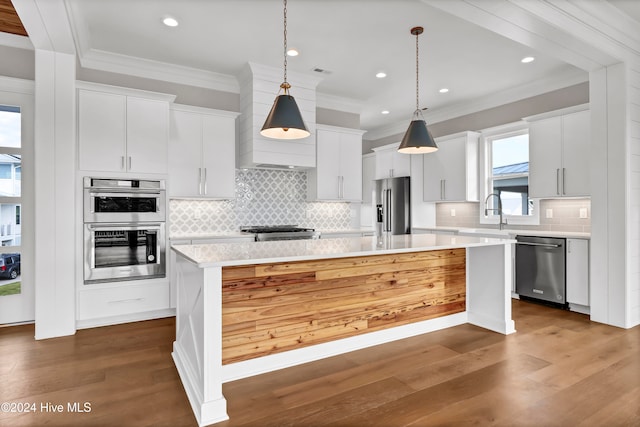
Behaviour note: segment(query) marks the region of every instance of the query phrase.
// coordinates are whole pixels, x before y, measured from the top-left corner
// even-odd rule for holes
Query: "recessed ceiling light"
[[[526,57],[525,57],[520,61],[523,63],[530,63],[534,61],[535,59],[534,57],[530,56]]]
[[[388,75],[384,72],[378,72],[375,76],[380,79],[384,78]]]
[[[297,49],[293,48],[292,48],[288,50],[287,51],[287,55],[290,56],[294,57],[299,55],[299,51]]]
[[[169,17],[165,17],[162,22],[163,22],[163,24],[170,27],[174,27],[178,26],[178,22],[175,18]]]
[[[383,110],[382,112],[381,110],[381,114],[386,115],[390,113],[391,112],[387,110]]]
[[[447,88],[442,88],[438,91],[441,93],[445,93],[449,92],[449,89]]]

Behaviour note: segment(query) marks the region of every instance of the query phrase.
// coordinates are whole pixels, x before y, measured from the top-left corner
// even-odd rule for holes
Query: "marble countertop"
[[[172,249],[201,268],[296,261],[375,255],[410,252],[501,245],[515,243],[515,240],[507,239],[452,235],[428,234],[395,235],[379,239],[374,236],[309,240],[302,240],[208,244],[172,245]]]

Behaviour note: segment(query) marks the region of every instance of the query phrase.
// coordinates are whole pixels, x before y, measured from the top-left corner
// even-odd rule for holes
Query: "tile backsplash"
[[[576,199],[568,198],[566,199],[552,199],[540,200],[540,224],[535,226],[517,225],[506,225],[510,229],[553,231],[584,232],[591,232],[591,203],[589,198]],[[436,225],[447,227],[468,227],[472,228],[491,227],[493,226],[479,223],[480,203],[438,203],[436,207]],[[580,209],[586,209],[587,218],[580,218]],[[551,209],[552,218],[547,218],[546,212]],[[450,215],[453,208],[455,216]]]
[[[207,235],[234,232],[244,225],[270,225],[291,224],[319,229],[345,230],[352,228],[353,208],[349,203],[329,202],[307,202],[307,179],[306,172],[296,171],[261,169],[236,170],[236,198],[232,200],[206,200],[174,199],[170,200],[170,237]]]

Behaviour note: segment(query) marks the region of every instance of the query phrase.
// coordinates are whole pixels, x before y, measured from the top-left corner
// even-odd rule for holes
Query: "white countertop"
[[[173,245],[172,249],[201,268],[212,267],[270,263],[375,255],[409,252],[501,245],[515,243],[515,240],[508,239],[432,234],[414,234],[391,236],[379,240],[375,236],[348,238],[344,238],[236,243],[177,245]]]
[[[498,237],[507,237],[514,238],[518,235],[527,236],[550,237],[586,239],[590,239],[591,235],[587,232],[555,231],[523,229],[505,229],[478,227],[480,228],[453,227],[441,226],[436,226],[432,227],[415,227],[414,230],[450,232],[456,233],[460,235],[488,235]]]

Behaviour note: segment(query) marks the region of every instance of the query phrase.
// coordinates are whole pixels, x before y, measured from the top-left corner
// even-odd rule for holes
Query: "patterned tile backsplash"
[[[219,201],[211,200],[192,200],[174,199],[170,200],[170,237],[207,235],[233,232],[237,232],[241,225],[270,225],[291,224],[319,229],[345,230],[351,228],[352,210],[349,203],[321,202],[307,202],[307,172],[263,169],[236,170],[236,199]]]

